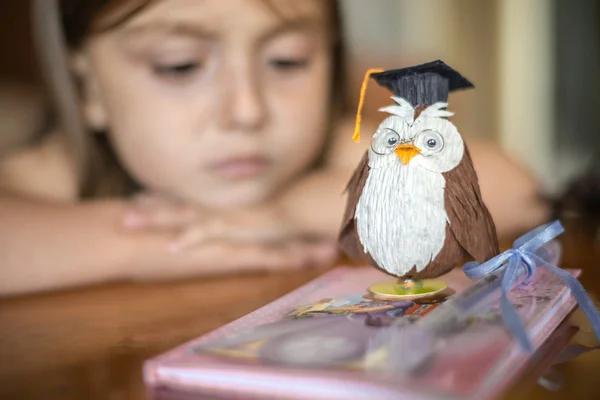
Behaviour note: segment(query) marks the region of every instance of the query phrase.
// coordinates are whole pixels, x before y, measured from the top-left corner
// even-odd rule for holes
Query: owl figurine
[[[354,260],[366,260],[368,264],[404,281],[412,283],[439,277],[459,265],[466,255],[481,263],[500,253],[494,222],[482,199],[477,177],[468,149],[455,125],[446,118],[454,114],[446,110],[449,91],[473,87],[468,80],[441,61],[437,61],[402,69],[387,71],[368,71],[362,88],[354,140],[358,142],[360,133],[360,113],[368,80],[372,76],[380,85],[392,90],[395,103],[379,110],[389,114],[378,127],[371,140],[371,147],[364,155],[347,186],[347,205],[339,236],[339,243],[343,251]]]

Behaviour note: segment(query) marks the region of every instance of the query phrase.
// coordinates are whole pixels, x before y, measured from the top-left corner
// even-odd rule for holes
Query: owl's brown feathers
[[[499,247],[494,223],[490,214],[482,199],[477,177],[468,148],[464,144],[464,155],[457,167],[443,174],[446,182],[444,194],[444,203],[449,222],[446,228],[445,242],[442,248],[435,258],[422,270],[418,272],[414,266],[407,274],[398,278],[411,279],[435,278],[446,273],[464,261],[465,256],[469,255],[480,263],[485,261],[499,254]],[[341,248],[347,256],[358,262],[365,261],[370,265],[388,273],[375,262],[369,254],[365,253],[357,232],[355,218],[356,207],[364,188],[370,169],[368,165],[368,152],[365,153],[347,185],[347,203],[338,239]]]

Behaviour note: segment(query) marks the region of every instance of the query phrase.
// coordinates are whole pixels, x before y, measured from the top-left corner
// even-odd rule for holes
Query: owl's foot
[[[403,279],[399,278],[397,282],[398,286],[407,290],[413,290],[424,287],[423,286],[423,280]]]
[[[371,286],[368,290],[375,296],[379,298],[392,300],[396,299],[409,300],[431,296],[439,293],[447,288],[446,282],[437,279],[411,280],[400,279],[396,281],[391,280],[378,283]]]

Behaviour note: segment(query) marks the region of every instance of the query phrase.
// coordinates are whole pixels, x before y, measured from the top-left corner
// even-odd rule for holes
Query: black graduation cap
[[[415,107],[419,105],[429,105],[439,102],[447,102],[449,92],[462,89],[472,88],[475,86],[468,80],[441,60],[437,60],[430,62],[410,67],[375,73],[371,75],[379,85],[386,87],[393,92],[395,96],[402,97],[408,101]]]
[[[366,73],[362,84],[353,138],[357,143],[360,138],[360,130],[361,112],[363,105],[369,77],[373,77],[380,86],[387,87],[395,96],[404,98],[414,107],[433,104],[437,102],[447,102],[449,93],[456,90],[465,89],[475,87],[472,83],[441,60],[437,60],[427,63],[404,68],[385,71],[378,68],[369,69]]]

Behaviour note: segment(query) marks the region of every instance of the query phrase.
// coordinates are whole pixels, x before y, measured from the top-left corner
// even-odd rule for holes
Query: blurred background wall
[[[476,85],[475,89],[451,94],[448,108],[457,113],[453,120],[466,137],[477,136],[497,143],[534,172],[543,182],[549,193],[559,192],[570,179],[580,173],[600,151],[600,0],[341,0],[349,43],[348,83],[351,100],[356,104],[359,87],[366,69],[370,67],[395,68],[437,59],[441,59],[470,79]],[[36,101],[41,80],[32,49],[29,19],[29,2],[24,0],[0,0],[0,150],[22,142],[41,117]],[[388,92],[371,83],[365,113],[378,121],[383,117],[375,110],[390,101]]]
[[[562,183],[595,160],[596,166],[600,160],[600,0],[556,0],[554,13],[555,31],[553,37],[557,52],[555,59],[556,66],[555,79],[556,83],[554,95],[556,115],[556,161],[564,167],[557,172],[556,179]]]

